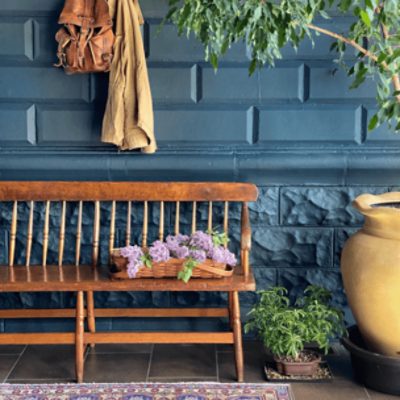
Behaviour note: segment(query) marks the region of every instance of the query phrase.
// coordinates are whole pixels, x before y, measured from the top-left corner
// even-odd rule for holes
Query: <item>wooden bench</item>
[[[236,368],[238,381],[243,381],[243,361],[239,291],[255,291],[255,282],[249,264],[249,253],[251,246],[251,233],[247,203],[257,200],[257,189],[253,184],[231,183],[81,182],[0,182],[0,207],[5,204],[10,208],[10,217],[0,225],[0,234],[9,233],[8,254],[8,264],[0,268],[0,292],[76,292],[76,309],[24,309],[0,310],[0,318],[76,318],[76,332],[36,333],[0,333],[0,344],[74,344],[76,349],[76,375],[78,383],[83,381],[84,357],[85,346],[100,343],[226,343],[234,345]],[[158,237],[162,240],[167,233],[179,233],[182,225],[181,209],[188,206],[191,211],[191,221],[186,221],[189,230],[194,231],[199,227],[197,214],[206,201],[206,229],[214,228],[217,202],[221,202],[222,229],[229,234],[229,212],[233,203],[241,203],[241,265],[236,267],[233,277],[218,279],[193,279],[187,284],[175,279],[138,279],[115,281],[109,279],[107,265],[99,264],[99,249],[105,242],[108,249],[113,249],[116,239],[116,218],[123,219],[125,231],[124,244],[132,243],[132,220],[136,207],[141,207],[141,244],[146,247],[149,236],[149,207],[156,208],[159,215]],[[98,291],[220,291],[228,293],[228,305],[223,308],[152,308],[142,309],[111,308],[95,309],[93,293]],[[223,332],[96,332],[95,317],[226,317],[230,322],[230,330]],[[82,263],[83,210],[89,204],[92,211],[90,241],[91,262]],[[39,228],[42,244],[40,265],[33,265],[32,245]],[[109,226],[106,237],[102,237],[101,209],[105,202],[109,207]],[[49,235],[57,236],[57,262],[49,262]],[[165,232],[166,220],[166,206],[171,211],[173,232]],[[45,209],[38,228],[34,210],[39,205]],[[72,250],[74,262],[64,263],[67,252]],[[73,229],[73,247],[66,239],[66,234]],[[74,219],[67,218],[68,207],[74,207]],[[19,220],[22,206],[27,216],[22,224]],[[118,213],[122,203],[124,210],[122,217]],[[20,238],[20,229],[24,229],[24,240]],[[53,212],[57,205],[58,215]]]

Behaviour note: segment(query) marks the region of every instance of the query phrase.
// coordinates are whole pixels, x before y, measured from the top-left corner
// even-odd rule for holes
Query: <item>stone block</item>
[[[364,186],[358,187],[339,187],[290,187],[281,189],[281,216],[280,220],[282,225],[341,226],[351,225],[358,226],[363,223],[363,216],[353,208],[351,203],[359,194],[368,193],[376,194],[388,191],[389,187],[368,187]]]
[[[155,124],[158,135],[159,142],[171,142],[194,143],[199,142],[218,143],[247,143],[246,124],[247,119],[245,110],[218,109],[212,107],[207,109],[203,108],[192,110],[177,109],[179,110],[164,109],[156,110],[155,115]],[[225,134],[229,131],[229,135]]]
[[[340,260],[342,251],[346,241],[354,234],[360,229],[358,228],[339,228],[335,230],[335,247],[334,266],[338,268],[340,268]]]
[[[81,74],[69,76],[64,73],[61,69],[57,69],[53,67],[33,67],[35,68],[0,66],[0,93],[2,98],[23,100],[36,99],[49,101],[56,100],[73,100],[76,102],[89,102],[92,100],[91,89],[91,76],[87,74]]]
[[[177,33],[176,27],[170,24],[165,24],[160,31],[159,21],[150,21],[149,46],[149,61],[166,62],[195,62],[197,61],[204,62],[204,49],[200,42],[191,35],[188,40],[185,34],[179,37]],[[232,46],[222,61],[247,61],[246,52],[246,48],[243,42]]]
[[[354,142],[358,132],[355,131],[357,109],[352,105],[344,107],[341,103],[336,105],[320,105],[308,107],[288,106],[276,106],[260,110],[260,129],[259,140],[264,143],[280,141],[287,142],[299,141],[312,142],[324,141],[331,142]]]
[[[373,100],[375,97],[375,82],[371,79],[368,80],[362,85],[356,89],[349,89],[353,79],[347,76],[346,72],[337,65],[333,65],[329,67],[312,67],[310,70],[310,91],[309,96],[310,100],[341,99],[366,99]]]
[[[239,103],[247,100],[253,102],[259,98],[259,80],[256,72],[252,77],[249,77],[248,67],[233,68],[221,67],[216,73],[210,65],[201,69],[202,77],[202,101],[218,101]]]
[[[255,224],[278,225],[279,187],[259,187],[259,196],[257,201],[248,203],[251,224]],[[228,213],[229,219],[230,233],[240,231],[241,215],[241,203],[237,202],[230,202]],[[196,210],[196,218],[199,225],[199,229],[206,229],[208,218],[208,202],[198,202]],[[224,215],[224,202],[213,202],[213,225],[220,231],[222,231]],[[180,204],[181,216],[181,220],[182,225],[191,225],[193,205],[192,203],[185,202]],[[173,204],[171,206],[171,217],[175,219],[175,208]]]
[[[289,267],[319,267],[328,268],[332,266],[333,240],[333,230],[329,229],[278,228],[257,227],[253,231],[253,240],[250,258],[252,265],[262,266]],[[232,238],[231,247],[238,255],[240,246],[238,236]]]
[[[29,104],[22,103],[10,104],[4,103],[0,105],[0,130],[1,134],[0,141],[0,145],[25,145],[30,146],[36,143],[36,127],[35,123],[36,119],[35,111],[35,107]]]
[[[75,105],[41,105],[37,110],[37,120],[38,142],[43,145],[50,145],[69,146],[74,144],[87,145],[100,144],[100,136],[102,120],[104,109],[103,105],[97,103],[93,106]]]
[[[153,99],[156,104],[168,102],[187,102],[192,103],[191,90],[191,79],[192,73],[190,67],[180,68],[175,67],[167,68],[157,68],[153,67],[149,69],[150,84],[151,83]]]

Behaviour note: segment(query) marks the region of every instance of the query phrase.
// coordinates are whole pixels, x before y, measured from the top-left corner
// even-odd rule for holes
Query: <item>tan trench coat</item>
[[[146,153],[154,153],[157,148],[154,133],[154,118],[151,92],[140,26],[144,21],[138,0],[108,0],[111,16],[114,22],[114,29],[116,36],[116,41],[114,47],[114,58],[111,66],[108,98],[103,122],[102,135],[102,141],[114,144],[123,150],[140,149]]]

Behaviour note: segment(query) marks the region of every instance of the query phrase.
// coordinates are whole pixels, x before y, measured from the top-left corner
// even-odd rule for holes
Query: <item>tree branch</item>
[[[363,47],[353,40],[349,39],[344,36],[312,24],[307,24],[308,28],[334,38],[347,44],[353,47],[361,53],[373,60],[373,61],[378,62],[378,57]],[[394,74],[392,77],[392,80],[395,91],[400,92],[400,79],[398,74]],[[389,34],[386,27],[382,26],[383,35],[385,39],[388,38]],[[390,69],[386,62],[382,62],[381,64],[388,72]],[[400,104],[400,95],[397,95],[396,98]]]

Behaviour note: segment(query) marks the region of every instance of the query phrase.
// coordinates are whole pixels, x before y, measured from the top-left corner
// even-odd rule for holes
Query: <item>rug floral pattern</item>
[[[133,384],[83,384],[79,385],[67,384],[52,384],[42,385],[36,384],[24,385],[0,384],[0,400],[294,400],[291,394],[289,385],[259,384],[227,384],[209,383],[193,384],[189,383],[179,384],[131,383]]]

